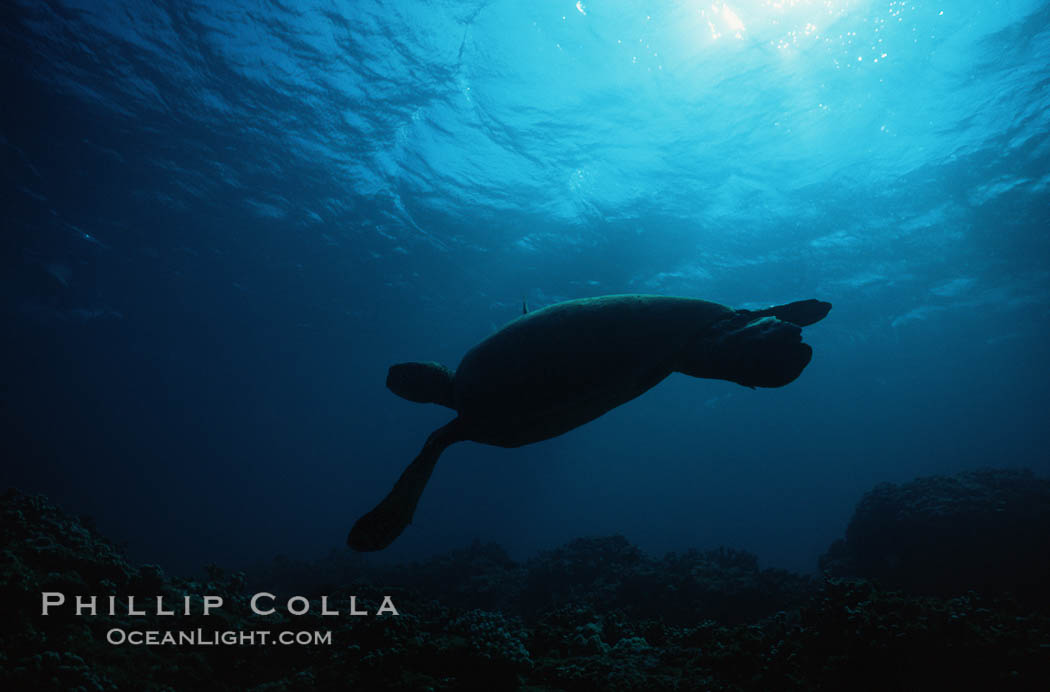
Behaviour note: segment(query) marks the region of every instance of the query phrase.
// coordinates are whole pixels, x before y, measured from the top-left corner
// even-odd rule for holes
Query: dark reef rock
[[[1029,471],[986,469],[949,476],[924,477],[905,484],[881,484],[863,496],[847,529],[845,540],[836,541],[821,559],[821,570],[832,577],[854,576],[872,579],[886,586],[904,589],[912,593],[950,595],[963,593],[971,589],[1012,592],[1028,601],[1050,602],[1050,481],[1037,478]]]
[[[755,555],[726,549],[648,557],[621,537],[579,539],[519,565],[495,545],[478,544],[412,565],[377,568],[347,552],[305,565],[282,558],[251,578],[210,567],[207,581],[172,578],[157,567],[132,565],[110,542],[41,498],[8,491],[0,503],[1,581],[7,609],[0,630],[0,690],[325,690],[593,692],[723,690],[1043,689],[1050,676],[1050,615],[995,596],[921,597],[886,591],[869,582],[832,579],[823,582],[777,570],[760,570]],[[111,628],[162,630],[331,632],[331,643],[300,646],[114,646],[105,641]],[[197,600],[192,615],[75,615],[68,609],[41,616],[41,590],[142,597],[149,613],[156,594],[175,604],[186,594],[222,596],[222,611],[204,616]],[[262,590],[311,596],[308,614],[252,615],[249,594]],[[348,614],[349,594],[357,595],[356,607],[375,614],[383,595],[392,596],[401,614],[360,617]],[[343,614],[322,616],[319,596]]]
[[[672,624],[681,624],[711,619],[726,624],[752,621],[784,609],[802,605],[816,592],[817,584],[813,579],[781,570],[759,570],[757,557],[750,553],[724,548],[703,552],[693,550],[682,553],[670,553],[660,560],[652,560],[620,536],[614,537],[577,539],[560,548],[543,553],[526,563],[526,583],[519,606],[524,617],[564,604],[589,604],[604,610],[617,610],[634,620],[655,617]]]
[[[247,570],[248,587],[255,590],[264,589],[278,594],[316,596],[331,593],[335,588],[354,589],[396,586],[418,596],[437,597],[448,607],[461,609],[512,610],[519,597],[524,580],[524,568],[509,557],[503,548],[495,544],[476,541],[468,547],[437,555],[422,561],[396,565],[375,564],[360,553],[344,550],[333,550],[323,558],[311,561],[294,561],[282,556],[269,563],[254,565]]]
[[[333,553],[319,561],[298,563],[282,558],[249,570],[249,586],[280,593],[314,595],[329,593],[336,587],[399,587],[417,598],[439,600],[450,608],[500,610],[530,621],[539,613],[565,605],[592,605],[606,611],[619,610],[632,619],[660,617],[672,623],[712,619],[724,623],[748,622],[805,603],[819,587],[813,578],[775,569],[760,570],[755,554],[724,548],[702,552],[669,553],[659,561],[648,556],[621,536],[578,538],[561,547],[543,552],[521,564],[511,560],[499,545],[476,542],[471,546],[407,565],[371,566],[355,552]]]

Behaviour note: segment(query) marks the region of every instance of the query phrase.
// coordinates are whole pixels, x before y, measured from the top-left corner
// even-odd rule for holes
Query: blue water
[[[185,570],[341,550],[350,524],[380,499],[449,411],[400,400],[383,388],[387,366],[405,360],[435,360],[454,367],[467,349],[520,313],[523,296],[532,308],[574,297],[631,292],[693,296],[745,308],[814,297],[835,303],[830,316],[805,331],[815,358],[799,380],[782,389],[758,390],[677,375],[635,401],[563,437],[512,451],[464,442],[445,451],[407,533],[376,559],[406,559],[490,539],[520,558],[582,535],[622,534],[650,553],[724,545],[756,551],[763,564],[810,571],[830,541],[841,535],[858,498],[876,483],[985,466],[1027,466],[1050,473],[1050,347],[1050,6],[1028,0],[933,2],[397,2],[70,2],[17,0],[1,8],[3,183],[3,483],[47,494],[71,510],[90,515],[137,558]]]

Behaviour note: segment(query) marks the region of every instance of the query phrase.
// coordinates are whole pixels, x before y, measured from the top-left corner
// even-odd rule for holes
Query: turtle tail
[[[418,502],[440,455],[448,446],[462,439],[459,433],[459,419],[457,418],[430,435],[419,454],[401,475],[388,495],[373,509],[361,517],[354,525],[348,535],[347,542],[352,549],[359,551],[377,551],[386,548],[398,537],[411,522]]]

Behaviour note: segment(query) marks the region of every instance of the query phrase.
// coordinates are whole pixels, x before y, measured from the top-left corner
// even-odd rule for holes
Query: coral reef
[[[305,595],[330,593],[335,586],[368,588],[396,586],[416,595],[437,599],[450,608],[500,610],[531,622],[538,614],[565,604],[589,604],[606,611],[619,610],[632,619],[659,617],[669,622],[692,622],[709,618],[724,623],[745,622],[805,603],[818,588],[813,578],[774,569],[760,570],[756,555],[726,548],[670,554],[659,560],[647,556],[621,536],[579,538],[561,547],[541,553],[522,564],[516,563],[498,545],[475,542],[472,546],[406,565],[370,566],[354,552],[333,553],[321,560],[299,564],[284,558],[249,569],[249,586]]]
[[[863,496],[847,529],[845,539],[834,543],[821,560],[821,568],[827,575],[866,577],[886,586],[923,594],[956,595],[972,589],[996,592],[1010,591],[1027,602],[1050,603],[1050,480],[1039,479],[1026,470],[983,469],[949,476],[920,477],[906,484],[881,484]]]
[[[759,570],[757,557],[749,553],[725,548],[703,552],[693,550],[682,553],[670,553],[660,560],[650,559],[620,536],[578,539],[560,548],[543,553],[526,563],[526,584],[519,607],[526,618],[529,613],[542,612],[562,604],[589,604],[600,609],[620,611],[633,620],[655,617],[672,624],[685,624],[711,618],[725,624],[752,621],[783,609],[803,605],[818,587],[812,579],[780,570]]]
[[[0,631],[0,689],[87,690],[357,690],[438,691],[471,690],[583,691],[895,689],[1041,689],[1050,674],[1050,615],[1003,594],[970,592],[948,597],[889,591],[871,581],[831,578],[820,581],[778,570],[760,570],[754,554],[726,549],[648,557],[620,536],[580,539],[517,564],[497,546],[480,543],[412,565],[375,567],[353,555],[336,553],[308,565],[281,558],[250,576],[210,568],[207,580],[179,579],[152,565],[133,566],[111,542],[43,499],[9,491],[1,500],[0,533],[4,545],[0,579],[9,608]],[[159,630],[331,632],[331,641],[292,646],[141,646],[109,644],[105,637],[112,628]],[[41,591],[141,597],[147,614],[75,615],[69,607],[41,616]],[[159,615],[150,609],[156,595],[175,605],[192,593],[191,614]],[[257,590],[283,594],[265,602],[277,611],[270,615],[253,614],[249,599]],[[290,615],[287,594],[309,596],[308,613]],[[210,615],[202,614],[202,596],[221,596],[225,605]],[[386,595],[396,602],[399,615],[377,614]],[[323,614],[324,604],[341,612],[336,616]]]

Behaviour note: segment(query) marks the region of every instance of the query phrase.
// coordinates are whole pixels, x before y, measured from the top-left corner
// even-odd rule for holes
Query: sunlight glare
[[[830,27],[838,19],[857,10],[859,6],[868,4],[867,0],[734,0],[730,2],[702,0],[696,4],[696,11],[702,23],[706,25],[710,39],[716,40],[724,36],[732,36],[737,39],[765,42],[783,49],[798,45],[802,39],[822,40],[821,31]]]

